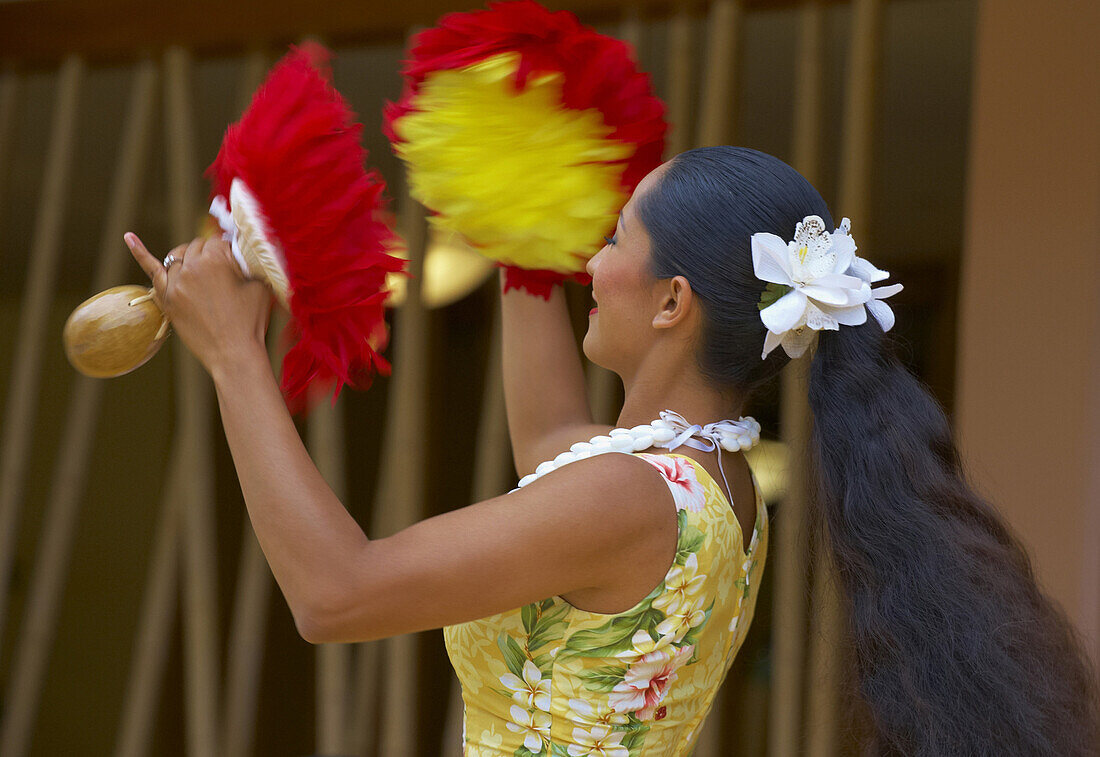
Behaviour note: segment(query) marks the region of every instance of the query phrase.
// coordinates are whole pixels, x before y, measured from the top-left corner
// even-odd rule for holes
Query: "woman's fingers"
[[[203,237],[197,237],[190,242],[183,253],[176,256],[185,267],[189,263],[193,266],[199,262],[205,240]]]
[[[166,292],[168,283],[166,270],[162,261],[151,254],[137,236],[131,231],[124,235],[124,239],[133,256],[145,273],[151,280],[155,302],[162,310],[166,310],[167,302]],[[182,246],[178,246],[171,254],[181,259],[182,254]]]
[[[162,273],[164,269],[162,261],[158,259],[149,252],[135,233],[127,232],[124,236],[124,240],[130,250],[132,255],[136,261],[149,278],[155,284],[158,273]]]

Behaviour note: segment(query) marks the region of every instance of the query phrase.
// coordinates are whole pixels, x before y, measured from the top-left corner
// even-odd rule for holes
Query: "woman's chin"
[[[582,345],[582,352],[587,360],[597,366],[608,370],[612,370],[606,363],[598,344],[598,340],[591,326],[583,338]]]
[[[598,351],[595,348],[595,337],[591,324],[583,337],[582,344],[582,352],[587,360],[598,365],[600,364],[597,358]]]

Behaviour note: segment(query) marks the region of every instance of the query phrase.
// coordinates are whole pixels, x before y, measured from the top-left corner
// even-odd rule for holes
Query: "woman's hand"
[[[224,360],[264,350],[264,338],[270,315],[272,296],[266,284],[245,279],[232,255],[229,243],[217,238],[198,238],[171,251],[176,261],[168,268],[149,252],[135,234],[127,233],[124,238],[135,259],[152,281],[155,299],[189,349],[212,375]]]

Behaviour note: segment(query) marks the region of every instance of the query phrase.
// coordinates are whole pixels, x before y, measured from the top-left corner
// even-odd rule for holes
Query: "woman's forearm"
[[[549,301],[513,289],[502,297],[503,318],[502,331],[503,376],[508,422],[517,472],[522,475],[529,472],[540,461],[532,448],[540,441],[561,428],[592,423],[583,370],[562,287],[554,287]]]
[[[225,431],[252,524],[263,551],[304,638],[311,639],[311,627],[332,610],[336,610],[351,592],[349,571],[340,568],[356,564],[367,544],[366,536],[329,487],[310,458],[289,415],[262,346],[258,344],[221,362],[212,372]]]

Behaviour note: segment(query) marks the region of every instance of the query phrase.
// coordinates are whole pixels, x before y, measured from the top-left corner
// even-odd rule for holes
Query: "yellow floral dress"
[[[464,705],[464,756],[493,757],[648,757],[689,754],[720,685],[744,639],[752,619],[768,542],[768,516],[757,487],[756,520],[747,555],[740,526],[721,488],[701,465],[682,455],[634,453],[658,469],[672,491],[678,522],[677,553],[663,581],[632,609],[614,615],[582,611],[556,596],[510,611],[443,629],[447,650],[462,686]]]

